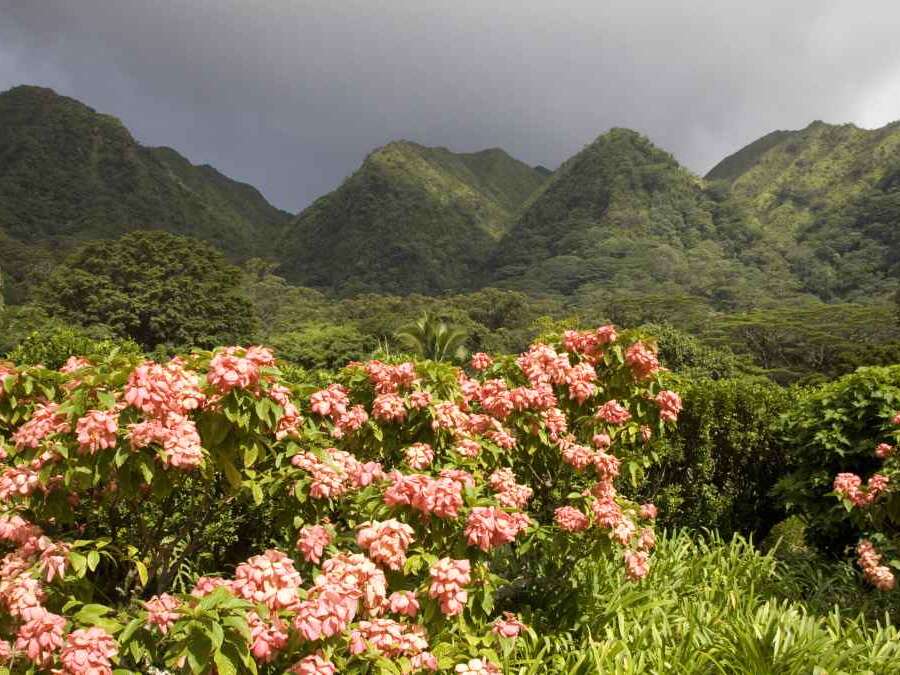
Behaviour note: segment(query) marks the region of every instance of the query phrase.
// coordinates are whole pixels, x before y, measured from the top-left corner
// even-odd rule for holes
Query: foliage
[[[395,334],[396,340],[413,355],[436,361],[462,361],[468,353],[465,347],[467,339],[467,333],[462,328],[450,325],[426,313],[413,322],[400,328]]]
[[[789,511],[801,515],[807,523],[809,541],[828,551],[840,554],[848,544],[855,543],[861,534],[874,529],[885,529],[889,536],[896,536],[900,503],[896,489],[897,478],[895,473],[896,453],[886,461],[875,454],[880,443],[896,444],[898,432],[895,417],[900,409],[900,366],[863,368],[834,382],[806,392],[781,420],[781,433],[790,450],[789,472],[778,484],[777,493]],[[878,508],[855,508],[847,498],[837,500],[833,491],[837,474],[850,473],[868,479],[877,472],[886,475],[891,481],[885,494],[877,497]]]
[[[53,316],[78,324],[106,324],[119,336],[132,339],[148,350],[159,344],[179,347],[196,345],[209,346],[224,341],[235,341],[247,338],[254,330],[249,301],[241,294],[237,270],[226,263],[222,255],[206,244],[160,231],[132,232],[114,241],[95,242],[83,245],[55,270],[37,292],[38,300]]]
[[[91,360],[103,360],[110,357],[114,352],[137,356],[143,354],[140,346],[130,340],[112,339],[110,335],[99,334],[95,326],[92,333],[85,330],[65,327],[32,332],[6,355],[8,359],[18,364],[41,365],[51,370],[59,369],[72,357],[85,357]]]
[[[308,369],[320,369],[333,370],[350,361],[361,360],[372,354],[377,345],[373,337],[364,335],[351,325],[338,325],[319,323],[308,323],[300,326],[291,332],[275,334],[270,342],[282,358]]]
[[[682,396],[683,406],[677,429],[659,443],[660,462],[648,471],[641,496],[654,501],[660,509],[660,523],[698,530],[711,529],[727,537],[734,533],[764,535],[781,518],[782,508],[769,494],[776,482],[786,471],[786,451],[774,422],[794,403],[794,393],[762,378],[738,377],[715,380],[707,379],[680,380],[678,388]]]
[[[706,674],[716,672],[756,675],[760,673],[801,674],[820,672],[892,673],[900,653],[900,641],[896,626],[866,620],[859,611],[882,601],[861,589],[854,577],[844,578],[838,570],[792,566],[779,560],[775,553],[762,554],[740,536],[725,542],[719,536],[697,537],[696,533],[677,532],[661,537],[654,558],[654,573],[639,586],[624,586],[617,582],[616,571],[607,560],[582,561],[572,577],[572,590],[566,596],[550,598],[549,607],[533,619],[535,631],[522,640],[522,649],[504,665],[504,672],[528,675],[548,672],[581,675],[599,672],[633,675],[648,673]],[[836,593],[854,601],[841,609],[827,603],[821,608],[807,597]],[[557,627],[568,624],[572,617],[577,617],[578,629],[561,631]]]
[[[523,580],[552,569],[556,581],[564,581],[573,560],[615,557],[633,581],[647,575],[654,511],[617,495],[613,480],[636,486],[653,455],[642,443],[647,433],[660,434],[677,415],[677,394],[661,390],[658,364],[642,333],[621,334],[609,326],[594,332],[566,332],[565,346],[537,345],[519,358],[477,356],[468,375],[450,364],[429,361],[351,364],[325,389],[314,380],[297,384],[282,376],[268,350],[258,347],[195,351],[161,365],[115,350],[95,363],[71,358],[60,372],[41,367],[5,365],[0,400],[0,433],[6,447],[6,467],[0,477],[0,538],[11,551],[0,574],[4,632],[27,644],[27,636],[45,630],[48,639],[15,663],[76,672],[68,658],[93,658],[104,673],[113,657],[124,674],[161,666],[185,672],[282,672],[298,659],[333,661],[342,672],[409,671],[432,661],[442,668],[477,656],[497,662],[515,646],[510,636],[523,630],[516,618],[497,615],[501,604]],[[399,616],[410,598],[388,598],[387,588],[416,594],[416,622]]]

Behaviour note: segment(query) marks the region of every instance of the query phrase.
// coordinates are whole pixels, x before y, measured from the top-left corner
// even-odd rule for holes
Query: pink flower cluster
[[[624,555],[625,559],[626,573],[626,577],[632,581],[638,581],[646,576],[649,571],[649,557],[647,551],[626,551]]]
[[[90,410],[76,422],[76,431],[80,452],[93,454],[100,450],[114,448],[117,442],[118,420],[118,412],[112,411]]]
[[[291,398],[291,391],[286,387],[277,383],[270,386],[268,392],[268,396],[282,408],[282,413],[275,431],[277,441],[289,436],[296,436],[299,432],[299,427],[302,421],[302,417],[298,408]]]
[[[75,630],[67,636],[66,642],[60,653],[60,657],[63,667],[62,674],[67,675],[112,675],[111,659],[116,658],[118,651],[116,640],[100,627],[91,628]]]
[[[896,581],[895,577],[889,567],[881,564],[881,556],[874,546],[869,540],[863,539],[857,544],[857,550],[858,562],[867,580],[878,589],[882,591],[888,591],[894,588]]]
[[[310,473],[312,477],[310,488],[310,496],[317,499],[326,499],[339,497],[351,490],[361,488],[383,478],[383,472],[380,464],[373,462],[361,463],[350,453],[331,447],[323,450],[324,459],[310,452],[300,453],[292,458],[292,464]]]
[[[346,388],[337,384],[332,384],[325,389],[313,393],[310,397],[311,409],[313,413],[329,418],[333,423],[332,437],[341,438],[347,434],[360,428],[368,421],[368,415],[362,405],[351,406]]]
[[[429,572],[431,580],[428,596],[439,601],[441,612],[448,616],[458,615],[462,612],[468,600],[468,591],[464,588],[471,583],[470,573],[471,569],[469,560],[456,560],[446,557],[432,565]]]
[[[502,671],[498,665],[490,661],[486,661],[478,658],[474,658],[464,663],[457,664],[454,668],[455,675],[501,675]]]
[[[404,475],[397,471],[393,471],[386,476],[392,482],[383,495],[384,502],[389,506],[408,505],[426,515],[434,515],[440,518],[456,518],[463,504],[462,493],[463,486],[460,482],[449,477],[434,478],[421,474]]]
[[[408,387],[416,382],[417,378],[414,363],[406,362],[396,365],[389,365],[377,360],[371,360],[363,366],[377,394],[397,393],[402,388]]]
[[[434,460],[434,452],[430,444],[424,443],[416,443],[404,450],[404,456],[407,464],[414,470],[423,470],[428,468]]]
[[[613,342],[618,338],[614,325],[604,325],[592,331],[582,331],[566,330],[563,335],[563,344],[566,350],[571,353],[576,353],[594,362],[602,356],[604,346]]]
[[[271,548],[263,554],[254,556],[237,567],[230,587],[236,595],[252,602],[265,604],[270,610],[276,610],[294,607],[298,601],[298,590],[302,580],[291,559],[283,553]]]
[[[487,354],[483,352],[477,352],[472,355],[470,362],[472,369],[477,371],[481,371],[485,370],[491,366],[494,360]]]
[[[334,664],[324,656],[320,651],[316,653],[305,657],[291,667],[289,672],[295,675],[337,675],[337,670]]]
[[[206,400],[199,388],[199,379],[196,374],[185,369],[182,361],[176,358],[171,360],[164,366],[154,362],[148,361],[135,368],[130,375],[124,390],[124,399],[130,405],[141,410],[149,417],[155,419],[163,419],[171,412],[183,415],[200,408]]]
[[[40,403],[35,406],[30,419],[19,427],[11,436],[17,450],[27,448],[37,448],[44,439],[56,434],[69,433],[70,427],[66,415],[58,412],[59,405],[55,403]]]
[[[492,632],[499,636],[507,638],[516,638],[526,627],[518,618],[516,615],[510,612],[504,612],[502,617],[498,617],[494,622],[492,628]]]
[[[327,529],[321,525],[304,526],[300,531],[297,543],[297,547],[306,561],[315,564],[319,564],[325,548],[330,544],[332,540],[331,535]]]
[[[878,444],[875,450],[875,456],[881,459],[885,459],[889,457],[894,453],[895,447],[883,442]]]
[[[140,449],[154,443],[162,447],[161,459],[169,466],[184,470],[194,469],[203,463],[203,451],[200,437],[194,422],[186,416],[170,411],[163,419],[152,419],[129,425],[128,435],[134,449]]]
[[[566,505],[556,508],[554,514],[554,519],[558,526],[562,529],[569,532],[579,532],[587,529],[590,523],[589,518],[579,510],[571,506]]]
[[[370,558],[376,562],[382,563],[388,568],[395,571],[402,569],[406,561],[406,550],[413,541],[414,531],[410,526],[393,519],[383,521],[377,521],[366,524],[357,534],[357,543],[362,549],[367,551]]]
[[[643,342],[639,341],[633,344],[626,350],[625,357],[625,361],[630,367],[636,380],[647,380],[660,370],[661,367],[657,357],[655,351],[646,346]]]
[[[234,389],[241,389],[254,390],[258,387],[260,378],[260,368],[275,366],[274,356],[268,348],[256,346],[252,346],[245,349],[238,347],[227,347],[216,354],[210,361],[206,380],[223,395]]]
[[[263,663],[270,663],[286,645],[289,638],[285,625],[278,616],[273,616],[270,621],[265,620],[252,610],[246,614],[251,634],[251,652],[257,661]]]
[[[682,402],[680,397],[676,392],[668,390],[662,390],[655,396],[655,401],[660,411],[660,417],[663,421],[670,422],[676,422],[679,414],[682,409]]]
[[[147,612],[147,625],[157,627],[162,634],[166,635],[171,627],[180,616],[178,610],[182,605],[181,601],[177,598],[168,594],[164,593],[160,595],[154,596],[144,603],[144,607]]]
[[[881,493],[885,492],[890,480],[882,474],[873,474],[867,482],[865,488],[861,488],[862,480],[858,475],[851,473],[840,473],[834,479],[833,488],[835,492],[851,501],[855,507],[863,507],[871,505]]]
[[[631,413],[615,399],[611,399],[603,404],[595,413],[595,417],[608,423],[616,425],[623,424],[631,419]]]
[[[412,656],[425,652],[429,647],[422,627],[417,625],[408,626],[390,619],[382,618],[359,622],[351,632],[349,649],[351,654],[360,654],[370,649],[389,657]]]
[[[528,516],[521,512],[509,513],[496,507],[474,507],[470,512],[467,519],[464,532],[469,545],[476,546],[486,552],[492,549],[514,541],[517,535],[527,529],[531,525]]]

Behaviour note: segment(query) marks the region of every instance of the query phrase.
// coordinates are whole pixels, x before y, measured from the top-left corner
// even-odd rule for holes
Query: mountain
[[[272,243],[290,216],[270,205],[254,187],[232,180],[208,166],[195,166],[172,149],[141,147],[118,119],[99,113],[81,103],[44,88],[21,85],[0,94],[0,231],[21,242],[101,238],[111,238],[136,228],[160,228],[210,241],[234,257],[272,253]]]
[[[679,165],[673,157],[636,132],[620,128],[612,129],[563,164],[555,173],[500,242],[491,262],[496,283],[523,290],[568,295],[599,290],[679,291],[705,298],[712,304],[723,308],[752,304],[761,294],[776,295],[790,291],[791,282],[777,253],[767,251],[765,233],[756,228],[726,192],[707,189],[706,183]]]
[[[802,130],[773,132],[726,158],[709,172],[707,179],[723,181],[734,198],[755,217],[762,226],[790,248],[788,255],[792,271],[806,290],[826,299],[862,299],[891,292],[900,276],[900,123],[896,122],[875,130],[862,129],[850,124],[832,125],[817,121]]]
[[[400,293],[431,293],[474,288],[483,275],[483,268],[497,241],[507,230],[531,195],[546,181],[546,175],[495,148],[473,153],[455,153],[443,148],[431,148],[407,141],[396,141],[374,151],[337,190],[317,200],[291,223],[279,247],[283,262],[281,273],[292,281],[311,286],[337,289],[343,292],[376,291]]]

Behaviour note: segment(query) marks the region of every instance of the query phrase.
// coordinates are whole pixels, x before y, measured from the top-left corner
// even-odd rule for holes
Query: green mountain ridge
[[[900,219],[900,123],[895,122],[878,129],[866,130],[851,124],[833,125],[818,121],[801,130],[766,136],[725,159],[706,176],[712,179],[724,179],[732,196],[787,248],[792,271],[806,289],[825,299],[863,299],[887,293],[895,288],[899,277]]]
[[[209,241],[229,254],[238,257],[271,253],[273,240],[290,216],[270,205],[254,187],[230,179],[208,166],[195,166],[171,148],[150,148],[139,145],[119,120],[43,87],[19,86],[0,94],[0,226],[10,237],[26,242],[74,239],[112,238],[134,229],[159,228]]]
[[[401,293],[434,293],[475,288],[483,274],[483,268],[495,244],[511,224],[527,200],[545,181],[545,175],[495,148],[473,153],[454,153],[444,148],[431,148],[407,141],[394,141],[370,153],[360,168],[337,189],[301,212],[286,231],[280,248],[283,252],[281,272],[290,280],[310,286],[337,289],[345,293],[373,290]]]
[[[563,164],[501,242],[493,258],[494,280],[501,285],[533,292],[553,292],[565,295],[598,291],[639,290],[655,292],[668,289],[699,296],[722,308],[753,304],[763,294],[774,296],[790,291],[792,282],[779,257],[766,250],[766,237],[726,195],[708,189],[704,181],[680,166],[676,160],[637,132],[614,127]]]

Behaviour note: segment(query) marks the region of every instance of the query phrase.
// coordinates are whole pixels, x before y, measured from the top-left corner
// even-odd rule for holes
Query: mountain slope
[[[310,286],[336,288],[343,292],[374,291],[436,293],[475,287],[489,253],[532,193],[545,181],[545,175],[497,149],[465,154],[453,153],[444,148],[430,148],[406,141],[397,141],[378,149],[369,155],[360,168],[335,191],[323,197],[301,213],[290,226],[280,247],[283,259],[282,272],[289,279]]]
[[[20,86],[0,94],[0,228],[19,240],[110,238],[136,228],[160,228],[206,240],[235,256],[270,253],[274,237],[290,216],[270,205],[254,187],[231,180],[207,166],[195,166],[169,148],[149,148],[140,146],[117,118],[101,114],[75,100],[38,87]]]
[[[781,137],[766,136],[724,160],[708,174],[709,178],[724,178],[729,182],[731,194],[774,236],[791,243],[789,257],[793,271],[807,290],[825,299],[862,299],[889,292],[897,285],[900,235],[900,123],[893,123],[879,129],[867,130],[848,124],[838,126],[816,121],[803,130],[781,133]]]
[[[752,304],[761,293],[775,294],[789,290],[790,282],[777,253],[767,251],[763,235],[737,206],[721,192],[707,190],[702,180],[682,168],[674,158],[634,131],[614,128],[563,164],[501,242],[492,261],[497,282],[525,290],[570,294],[600,289],[676,290],[704,297],[714,305],[724,307]]]

